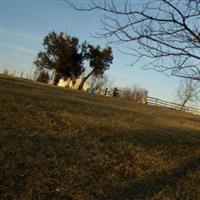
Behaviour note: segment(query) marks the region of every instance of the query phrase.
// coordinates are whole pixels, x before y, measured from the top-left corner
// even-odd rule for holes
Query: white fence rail
[[[149,105],[153,105],[158,106],[166,107],[178,110],[181,110],[182,106],[179,104],[174,103],[167,101],[162,100],[157,98],[149,97],[147,97],[147,101]],[[200,109],[187,106],[185,106],[182,111],[188,112],[191,113],[200,115]]]

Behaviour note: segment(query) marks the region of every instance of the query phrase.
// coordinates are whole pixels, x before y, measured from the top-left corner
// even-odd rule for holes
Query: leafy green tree
[[[73,82],[74,84],[75,82],[77,77],[78,77],[83,73],[84,69],[83,63],[86,50],[86,46],[84,42],[81,46],[79,42],[78,38],[69,36],[62,32],[58,34],[54,32],[50,32],[44,39],[43,43],[44,49],[45,50],[38,53],[36,61],[34,63],[38,68],[52,70],[56,72],[56,76],[66,78],[71,78]]]
[[[49,70],[53,70],[54,78],[54,84],[57,84],[60,78],[71,78],[74,85],[77,78],[81,76],[85,70],[84,64],[86,60],[89,64],[89,65],[92,70],[83,78],[80,85],[78,89],[81,90],[86,80],[92,75],[99,77],[103,75],[106,70],[108,70],[113,59],[112,51],[111,46],[103,49],[99,46],[94,46],[89,44],[85,42],[79,45],[79,39],[75,37],[72,37],[61,32],[58,34],[54,32],[50,32],[44,39],[43,43],[44,51],[39,52],[36,60],[34,63],[39,70],[43,70],[45,69]]]
[[[103,49],[99,46],[88,45],[87,48],[87,53],[85,57],[89,62],[89,67],[90,65],[91,70],[82,80],[80,84],[78,89],[81,90],[86,80],[93,75],[94,76],[98,77],[102,77],[105,71],[109,69],[110,68],[110,64],[112,64],[113,57],[112,53],[112,49],[113,48],[109,47]]]

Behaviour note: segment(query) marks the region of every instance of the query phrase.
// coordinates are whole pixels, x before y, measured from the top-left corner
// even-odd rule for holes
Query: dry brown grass
[[[116,98],[112,98],[90,95],[80,92],[15,79],[0,77],[0,181],[0,199],[5,200],[13,199],[20,200],[47,200],[51,199],[60,200],[127,200],[131,199],[164,200],[195,200],[200,199],[200,117],[163,108],[137,104]]]

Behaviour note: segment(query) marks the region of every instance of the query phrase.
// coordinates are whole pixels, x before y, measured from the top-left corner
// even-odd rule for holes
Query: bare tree
[[[130,100],[132,100],[136,102],[141,103],[147,104],[148,91],[145,89],[141,88],[136,85],[134,85],[133,88],[125,88],[121,90],[122,92],[122,96],[127,99]]]
[[[97,1],[93,0],[89,6],[90,7],[81,7],[66,0],[75,10],[86,11],[100,10],[105,14],[103,22],[104,30],[99,36],[102,37],[111,37],[114,43],[126,45],[128,51],[124,52],[133,56],[133,65],[137,63],[137,67],[139,65],[145,69],[154,69],[161,72],[175,76],[187,78],[195,80],[200,80],[200,0],[143,0],[138,3],[138,1],[128,0],[119,3],[118,1],[111,0]]]
[[[101,77],[91,76],[91,78],[89,80],[89,84],[92,91],[95,91],[101,89],[107,84],[108,80],[107,76],[105,75]]]
[[[122,95],[125,99],[130,100],[134,100],[134,91],[132,90],[133,89],[128,87],[126,88],[121,89],[122,93]]]
[[[180,84],[176,92],[176,95],[180,104],[181,104],[181,110],[183,110],[186,105],[191,102],[199,101],[200,99],[200,83],[194,80],[190,79],[183,79]]]
[[[113,84],[113,80],[111,80],[108,76],[104,74],[104,75],[99,77],[95,76],[91,76],[89,80],[88,81],[89,86],[90,84],[90,89],[91,93],[96,93],[101,94],[102,92],[105,93],[106,91],[106,94],[108,90],[110,87],[111,89]]]

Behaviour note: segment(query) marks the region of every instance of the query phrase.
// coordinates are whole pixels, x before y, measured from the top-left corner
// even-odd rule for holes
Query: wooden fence
[[[157,98],[149,97],[147,97],[147,101],[149,105],[153,105],[158,106],[171,108],[177,110],[181,110],[181,105],[179,104],[174,103],[167,101],[162,100]],[[191,113],[200,115],[200,109],[187,106],[185,106],[182,111],[188,112]]]
[[[175,103],[159,99],[160,98],[156,98],[148,96],[146,100],[146,101],[148,105],[152,105],[156,106],[165,107],[173,109],[178,110],[180,111],[182,107],[180,104]],[[200,115],[200,109],[187,106],[186,106],[181,110],[183,111],[194,114]],[[99,94],[112,97],[116,96],[114,95],[114,90],[112,89],[108,90],[110,89],[104,89],[106,90],[101,90],[101,93]],[[118,95],[117,96],[123,98],[124,96],[123,97],[123,92],[119,90],[117,92]]]

